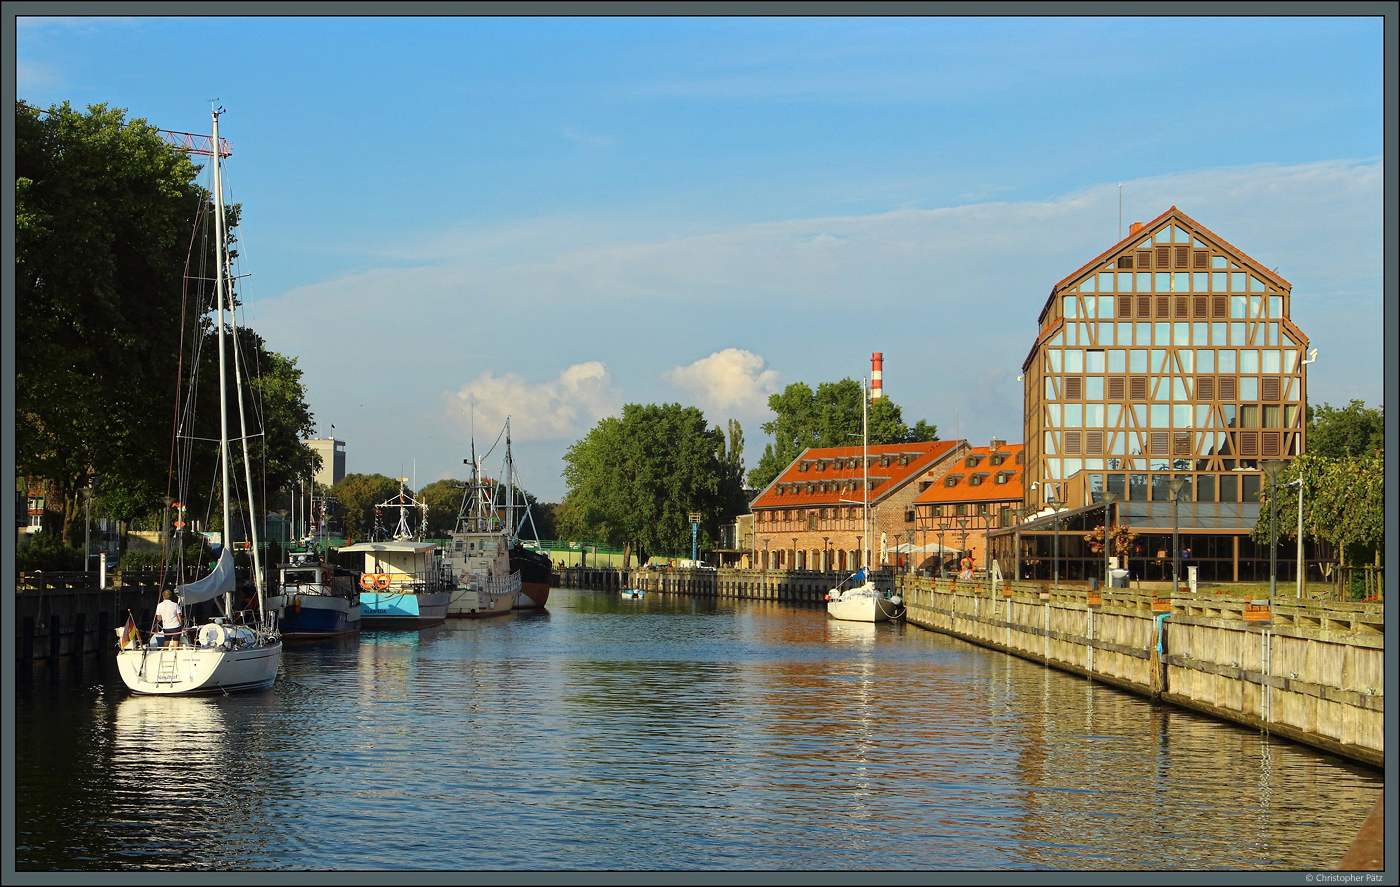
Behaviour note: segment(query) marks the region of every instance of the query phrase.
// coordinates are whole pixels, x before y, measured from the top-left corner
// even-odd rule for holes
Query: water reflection
[[[554,590],[550,610],[298,645],[284,655],[279,682],[269,693],[206,699],[133,698],[114,674],[56,686],[38,673],[18,699],[18,861],[41,870],[127,868],[541,870],[716,869],[895,870],[1331,868],[1344,852],[1379,791],[1379,775],[1302,748],[911,626],[830,621],[822,608],[656,596],[628,602],[613,594]]]

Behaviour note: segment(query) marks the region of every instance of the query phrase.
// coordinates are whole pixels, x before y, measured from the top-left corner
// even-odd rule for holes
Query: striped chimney
[[[871,354],[871,388],[870,397],[872,401],[882,398],[882,368],[883,356],[881,352],[876,352]]]

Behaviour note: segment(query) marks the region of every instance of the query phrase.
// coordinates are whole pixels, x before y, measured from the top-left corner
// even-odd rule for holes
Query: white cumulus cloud
[[[474,433],[481,438],[492,437],[510,418],[512,438],[520,441],[582,437],[598,419],[618,412],[621,399],[608,368],[598,360],[567,366],[556,379],[532,385],[517,373],[506,373],[498,376],[488,371],[445,397],[449,414],[455,415],[455,424],[466,433],[474,425]]]
[[[674,368],[665,375],[671,383],[695,396],[703,410],[723,413],[727,415],[759,413],[766,408],[769,395],[778,389],[782,375],[773,369],[764,369],[765,359],[749,351],[733,348],[728,348],[714,353],[689,365]]]

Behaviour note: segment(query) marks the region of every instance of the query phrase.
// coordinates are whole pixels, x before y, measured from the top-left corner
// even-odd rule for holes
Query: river
[[[154,698],[129,695],[109,657],[19,668],[15,698],[15,864],[18,871],[952,871],[1334,871],[1383,787],[1380,771],[912,626],[831,622],[819,606],[652,595],[631,601],[611,592],[555,589],[547,611],[449,623],[417,632],[363,632],[357,638],[289,645],[273,690],[218,698]]]

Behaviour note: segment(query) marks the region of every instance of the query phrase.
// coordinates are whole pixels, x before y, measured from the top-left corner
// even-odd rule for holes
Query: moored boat
[[[644,590],[640,589],[622,589],[620,593],[622,597],[632,599],[640,599],[644,597]]]
[[[481,473],[472,444],[472,478],[465,492],[455,527],[447,542],[443,556],[445,567],[451,575],[454,585],[447,615],[477,618],[511,613],[521,588],[521,573],[512,570],[509,548],[509,525],[498,516],[494,507],[492,484]]]
[[[399,521],[392,538],[379,541],[362,542],[339,549],[341,555],[362,554],[364,559],[360,579],[361,629],[405,629],[420,628],[444,622],[452,592],[452,577],[443,562],[440,550],[433,542],[421,540],[424,528],[416,534],[408,528],[407,513],[414,508],[424,513],[421,527],[425,528],[427,506],[408,495],[400,478],[400,493],[376,507],[376,515],[384,508],[399,508]],[[376,525],[376,535],[382,535],[382,529]]]
[[[872,581],[868,580],[863,568],[847,580],[859,583],[849,588],[842,588],[840,584],[825,595],[828,615],[839,620],[865,622],[879,622],[901,619],[904,614],[904,605],[900,596],[888,594],[878,589]]]
[[[247,519],[254,514],[252,472],[242,399],[247,382],[235,368],[230,380],[226,366],[227,340],[238,343],[229,270],[222,182],[222,158],[218,110],[211,111],[211,191],[215,254],[213,323],[218,354],[219,445],[215,486],[222,513],[219,553],[206,576],[165,592],[166,599],[157,610],[162,623],[171,626],[143,641],[130,613],[123,628],[118,628],[118,672],[132,692],[149,695],[192,696],[265,689],[275,683],[283,645],[274,616],[265,606],[256,520]],[[233,534],[233,502],[241,493],[229,478],[233,467],[229,406],[231,381],[238,385],[238,438],[242,444],[245,503],[253,583],[252,608],[235,609],[234,601],[237,583],[231,545]],[[185,415],[177,402],[176,434],[188,451],[179,464],[188,466],[197,437],[193,427],[193,411]],[[198,628],[188,625],[189,607],[211,601],[222,602],[222,613]],[[179,478],[179,500],[186,501],[191,479],[183,470]],[[191,350],[191,367],[198,366],[203,333],[196,333],[196,347]],[[182,414],[192,424],[181,427]],[[187,409],[194,400],[193,396],[182,405]]]
[[[278,586],[275,594],[268,596],[266,603],[268,609],[277,612],[279,628],[285,641],[339,637],[358,633],[361,622],[361,609],[358,571],[340,568],[324,560],[315,549],[306,551],[290,553],[289,562],[278,565]]]

